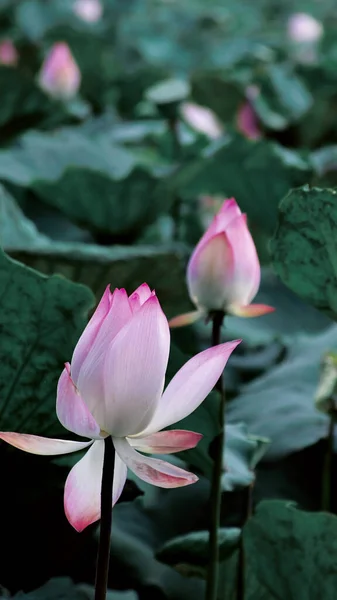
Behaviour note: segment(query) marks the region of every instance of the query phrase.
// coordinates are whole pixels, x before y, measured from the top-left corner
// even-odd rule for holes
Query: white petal
[[[46,438],[34,435],[17,433],[15,432],[0,432],[0,439],[19,449],[20,449],[29,453],[41,455],[62,455],[78,451],[84,449],[92,444],[92,440],[85,442],[80,442],[67,440]]]
[[[109,311],[110,304],[112,295],[110,291],[110,286],[107,287],[95,311],[78,341],[74,350],[71,363],[72,377],[75,384],[77,383],[80,370],[89,352],[92,348],[102,323]]]
[[[59,379],[57,389],[56,412],[59,420],[65,428],[81,436],[91,438],[100,438],[100,428],[91,414],[87,406],[84,402],[74,384],[70,376],[70,366],[67,362]]]
[[[215,235],[207,240],[201,247],[196,249],[193,253],[188,264],[187,271],[187,281],[189,294],[193,302],[199,307],[207,311],[216,310],[224,310],[227,303],[227,297],[230,292],[234,266],[233,255],[233,251],[226,234],[222,232]]]
[[[148,285],[149,284],[144,283],[141,285],[130,295],[129,300],[131,307],[133,312],[136,312],[148,299],[152,294],[151,290]]]
[[[109,311],[103,321],[93,344],[80,370],[79,374],[78,381],[74,381],[83,399],[92,414],[97,403],[103,403],[104,393],[104,384],[103,380],[104,370],[104,364],[108,349],[116,336],[132,317],[132,313],[127,294],[124,289],[115,289],[111,298]],[[98,422],[101,428],[103,423]]]
[[[64,498],[65,513],[70,523],[77,531],[81,531],[100,518],[101,510],[101,491],[104,451],[104,440],[96,441],[82,459],[73,467],[68,476],[65,487]],[[116,454],[115,461],[115,467],[113,489],[113,504],[117,501],[123,489],[126,479],[127,468]]]
[[[104,377],[105,389],[105,403],[96,404],[93,414],[103,430],[115,437],[123,437],[136,433],[146,426],[153,414],[163,389],[165,374],[168,360],[170,336],[167,320],[162,311],[156,296],[151,296],[135,314],[129,322],[115,338],[106,356]]]
[[[129,444],[125,438],[114,438],[114,443],[116,451],[120,457],[137,476],[148,483],[164,488],[182,487],[196,482],[199,478],[191,473],[162,460],[146,457],[135,451]]]
[[[198,354],[188,361],[178,372],[171,381],[165,391],[158,405],[155,413],[151,421],[144,431],[140,432],[138,437],[143,437],[160,430],[183,419],[195,410],[202,402],[213,388],[222,373],[229,358],[232,352],[240,342],[240,339],[235,341],[222,344],[210,348]]]
[[[131,437],[127,438],[128,443],[134,448],[142,452],[156,454],[166,454],[178,452],[196,447],[196,446],[203,436],[201,434],[190,431],[182,430],[169,430],[167,431],[163,431],[144,437]]]

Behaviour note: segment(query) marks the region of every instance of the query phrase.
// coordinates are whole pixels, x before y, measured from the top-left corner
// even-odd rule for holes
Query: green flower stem
[[[221,503],[221,482],[223,467],[223,457],[225,445],[225,405],[226,401],[223,376],[221,375],[216,385],[216,388],[220,394],[219,427],[219,433],[214,441],[214,461],[211,488],[211,508],[209,534],[209,562],[206,589],[206,600],[216,600],[218,587],[219,573],[219,552],[218,533],[220,525]],[[225,315],[223,311],[218,311],[212,314],[213,327],[212,328],[212,346],[220,344],[221,332],[221,328]]]
[[[323,470],[322,493],[322,510],[329,512],[332,512],[332,465],[334,453],[334,433],[335,421],[334,414],[331,414],[330,417],[327,441],[326,453],[325,454]]]
[[[244,600],[245,596],[245,557],[243,537],[241,532],[239,544],[238,554],[237,575],[236,600]],[[253,505],[253,497],[254,481],[248,487],[244,489],[243,493],[245,494],[245,508],[244,512],[243,521],[241,525],[242,530],[245,524],[249,520],[252,515]]]
[[[108,580],[110,552],[111,529],[112,519],[112,498],[114,471],[115,451],[111,435],[104,439],[105,446],[104,451],[104,456],[101,491],[101,513],[100,534],[97,561],[95,588],[95,600],[105,600],[106,596]]]

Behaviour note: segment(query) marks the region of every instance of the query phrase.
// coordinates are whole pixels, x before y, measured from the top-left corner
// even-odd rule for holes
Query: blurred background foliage
[[[308,13],[318,20],[322,35],[314,42],[293,40],[289,32],[289,20],[295,10],[292,0],[208,0],[104,0],[102,18],[91,23],[76,15],[73,0],[0,0],[0,40],[12,39],[19,55],[16,67],[0,66],[0,243],[5,253],[0,254],[1,343],[0,348],[0,428],[49,435],[65,435],[56,418],[54,407],[57,378],[97,300],[108,283],[131,291],[144,281],[155,288],[168,318],[191,309],[185,285],[185,268],[191,250],[224,197],[234,196],[248,218],[264,270],[258,300],[276,307],[274,314],[251,320],[228,318],[223,339],[244,338],[225,371],[229,402],[223,494],[224,500],[221,541],[222,599],[235,598],[235,579],[239,531],[246,519],[247,503],[264,501],[242,531],[247,555],[246,600],[284,599],[290,597],[283,578],[274,568],[288,552],[287,539],[304,551],[317,547],[324,568],[316,578],[316,597],[333,600],[337,581],[330,563],[336,544],[336,522],[332,516],[315,515],[310,521],[307,512],[322,509],[322,475],[327,446],[328,418],[313,405],[322,355],[337,348],[334,241],[335,212],[334,193],[320,190],[337,184],[337,8],[334,0],[298,0],[295,11]],[[217,434],[217,396],[212,393],[203,405],[180,425],[205,434],[199,447],[170,460],[186,463],[201,477],[197,485],[177,490],[160,490],[130,478],[113,515],[111,600],[193,600],[203,598],[213,437]],[[64,518],[62,500],[63,484],[74,457],[55,459],[28,456],[1,444],[0,532],[4,553],[0,562],[1,596],[35,600],[91,599],[97,537],[96,525],[77,535]],[[46,95],[38,86],[37,75],[47,51],[57,41],[66,41],[82,73],[80,93],[64,103]],[[193,354],[210,344],[210,326],[200,324],[173,332],[169,377]],[[317,557],[309,552],[301,576],[292,577],[291,597],[308,599],[307,577],[317,565]],[[191,103],[213,111],[209,127],[191,120]],[[336,459],[334,454],[331,507],[337,511]],[[276,538],[287,541],[273,547]]]

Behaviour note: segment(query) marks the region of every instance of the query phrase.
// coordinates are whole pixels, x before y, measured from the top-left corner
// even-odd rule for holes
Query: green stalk
[[[221,482],[223,467],[223,457],[225,445],[225,405],[226,401],[223,376],[221,375],[216,385],[216,388],[220,394],[219,427],[219,433],[214,441],[214,461],[212,477],[210,503],[211,501],[211,508],[209,534],[209,562],[206,589],[206,600],[216,600],[218,587],[219,573],[219,552],[218,533],[220,525],[221,503],[222,492],[221,487]],[[212,346],[219,345],[221,336],[221,327],[225,316],[223,311],[216,311],[212,317]]]
[[[112,499],[113,487],[114,469],[115,451],[111,435],[104,439],[105,446],[104,451],[104,456],[101,491],[101,513],[100,534],[96,570],[95,593],[95,600],[106,600],[108,580],[110,552],[111,531],[112,517]]]
[[[333,413],[331,413],[330,417],[327,441],[326,453],[325,454],[323,470],[322,493],[322,510],[329,512],[332,512],[332,466],[334,451],[334,430],[335,422]]]

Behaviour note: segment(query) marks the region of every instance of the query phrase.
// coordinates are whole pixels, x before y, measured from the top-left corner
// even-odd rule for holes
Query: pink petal
[[[203,436],[201,434],[189,431],[181,430],[170,430],[168,431],[163,431],[141,438],[127,438],[128,443],[137,450],[145,453],[162,454],[174,453],[193,448],[196,446]]]
[[[169,488],[180,487],[195,483],[198,479],[195,475],[171,464],[159,459],[150,458],[139,454],[131,447],[126,439],[120,438],[115,438],[114,441],[115,448],[121,459],[139,478],[151,484],[164,488]]]
[[[230,284],[233,277],[233,250],[225,233],[220,233],[209,239],[203,246],[194,251],[188,264],[187,271],[187,282],[190,296],[193,302],[199,307],[207,311],[214,310],[221,310],[225,308],[228,293]]]
[[[225,200],[217,214],[214,217],[211,223],[197,245],[195,251],[199,250],[204,244],[206,242],[217,234],[225,232],[226,227],[228,226],[231,221],[242,214],[240,209],[234,198],[230,198]]]
[[[245,317],[255,317],[264,315],[275,311],[275,308],[267,305],[261,304],[252,304],[245,306],[233,305],[228,307],[228,313],[236,316]]]
[[[222,205],[218,213],[218,226],[219,228],[217,232],[224,231],[227,227],[234,219],[242,214],[240,209],[235,199],[231,198],[225,200]]]
[[[97,403],[93,408],[93,414],[102,429],[115,437],[122,437],[136,433],[145,427],[152,417],[163,389],[168,359],[170,342],[170,334],[167,320],[155,295],[150,297],[134,315],[130,321],[119,333],[113,341],[106,355],[104,376],[105,402]]]
[[[255,112],[249,101],[247,101],[243,104],[242,104],[238,111],[237,118],[237,127],[240,132],[247,138],[253,140],[261,138],[262,133],[259,127],[258,120]]]
[[[198,310],[194,311],[177,316],[170,320],[169,323],[170,328],[174,328],[183,326],[191,324],[195,322],[201,318],[204,314],[202,311]]]
[[[226,231],[228,240],[233,250],[233,256],[234,268],[231,276],[230,287],[227,298],[227,304],[233,304],[248,305],[255,296],[259,288],[261,275],[259,261],[254,242],[247,226],[245,215],[240,215],[229,224]]]
[[[101,510],[101,490],[104,450],[104,440],[96,441],[85,455],[73,468],[70,472],[65,484],[64,501],[65,513],[68,520],[75,529],[80,532],[100,518]],[[117,501],[122,491],[126,480],[127,468],[120,459],[116,455],[113,489],[113,504]]]
[[[111,300],[110,286],[108,285],[95,311],[77,343],[73,353],[71,364],[71,371],[73,380],[77,382],[80,370],[84,361],[93,345],[103,321],[108,313]]]
[[[81,436],[91,438],[100,438],[100,428],[91,414],[75,386],[70,376],[70,366],[67,362],[58,382],[56,406],[56,412],[59,420],[65,428]]]
[[[142,285],[137,288],[129,298],[131,309],[132,307],[132,312],[136,312],[148,299],[152,294],[152,293],[149,287],[146,283],[143,283]]]
[[[17,432],[0,432],[0,439],[19,449],[33,454],[44,455],[58,455],[67,454],[81,450],[91,445],[93,441],[80,442],[57,439],[46,438],[34,435],[15,433]]]
[[[13,43],[11,39],[5,39],[0,42],[0,64],[2,65],[13,66],[17,65],[19,57],[17,50]]]
[[[94,342],[89,351],[87,356],[80,369],[77,381],[73,379],[84,401],[92,413],[92,406],[96,406],[97,402],[103,402],[104,394],[104,364],[108,349],[116,336],[120,331],[132,318],[132,312],[127,294],[124,289],[116,289],[111,297],[109,310],[102,322]],[[71,374],[73,378],[73,369],[71,364]]]
[[[145,437],[183,419],[195,410],[203,401],[212,389],[222,373],[231,354],[241,340],[237,340],[212,347],[198,354],[191,359],[181,368],[168,385],[159,403],[156,411],[151,421],[144,431],[139,433],[139,437]]]

